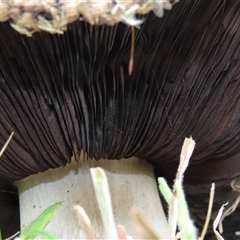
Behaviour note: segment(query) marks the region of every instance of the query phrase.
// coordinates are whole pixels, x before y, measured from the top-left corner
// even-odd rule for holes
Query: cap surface
[[[168,163],[167,171],[175,172],[183,139],[191,134],[197,143],[193,158],[194,164],[209,159],[215,160],[232,156],[239,151],[238,137],[240,129],[238,112],[240,111],[239,84],[239,40],[240,31],[237,23],[239,3],[235,1],[220,2],[210,1],[190,2],[184,1],[179,3],[161,20],[150,13],[146,18],[140,30],[135,29],[134,60],[134,67],[132,75],[128,75],[129,56],[131,44],[131,29],[123,23],[113,27],[103,26],[91,26],[84,22],[78,21],[69,25],[68,30],[62,35],[52,35],[45,32],[35,33],[32,38],[21,35],[12,29],[8,22],[0,24],[0,51],[0,94],[1,98],[0,109],[0,141],[2,146],[11,132],[16,132],[0,163],[0,179],[13,181],[37,172],[64,165],[68,162],[73,153],[77,156],[81,149],[85,151],[89,157],[113,159],[134,156],[147,159],[164,170],[164,165]]]
[[[160,174],[172,180],[175,174],[184,137],[191,135],[196,142],[196,148],[185,177],[186,189],[189,197],[200,199],[201,204],[207,201],[211,182],[215,181],[222,192],[230,192],[229,184],[233,178],[239,175],[239,161],[235,155],[239,153],[240,115],[240,63],[239,59],[240,55],[240,2],[235,0],[223,1],[181,1],[161,19],[150,13],[145,19],[140,29],[135,29],[134,56],[134,65],[132,75],[128,74],[131,43],[131,28],[121,23],[113,27],[105,26],[92,26],[82,20],[69,24],[67,31],[61,35],[54,35],[44,32],[35,32],[31,38],[19,34],[6,22],[0,24],[0,144],[4,145],[11,132],[16,132],[0,162],[0,181],[14,181],[40,171],[65,165],[74,153],[77,159],[80,150],[85,151],[89,157],[113,159],[134,156],[149,160]],[[224,194],[220,194],[216,201],[220,204],[228,197]],[[203,209],[196,201],[195,210]]]

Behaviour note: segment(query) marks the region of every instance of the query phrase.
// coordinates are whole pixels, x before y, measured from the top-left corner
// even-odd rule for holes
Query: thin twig
[[[236,236],[240,236],[240,231],[236,231],[235,234]]]
[[[132,75],[134,60],[134,47],[135,35],[135,31],[134,26],[131,26],[131,48],[130,53],[129,68],[129,75]]]
[[[220,240],[224,240],[224,239],[219,233],[216,229],[217,229],[219,223],[223,213],[225,207],[228,203],[228,202],[224,204],[223,204],[220,209],[216,218],[213,223],[213,230],[217,239]]]
[[[127,235],[125,226],[121,225],[118,225],[117,227],[118,239],[121,240],[127,240]]]
[[[18,195],[18,193],[12,191],[4,190],[0,190],[1,193],[5,193],[10,194]]]
[[[221,219],[219,223],[219,231],[222,235],[223,231],[223,222],[225,218],[233,213],[237,208],[239,204],[240,200],[240,196],[238,196],[235,200],[233,204],[225,211],[221,217]]]
[[[131,210],[131,214],[134,225],[138,234],[138,239],[146,239],[157,240],[164,239],[159,236],[159,235],[147,221],[142,215],[139,210],[135,207],[134,206]]]
[[[233,204],[224,212],[219,223],[219,227],[218,228],[220,233],[223,233],[223,222],[225,218],[233,213],[237,208],[240,202],[240,194],[235,200]],[[234,191],[239,192],[240,192],[240,187],[237,183],[236,185],[236,179],[234,179],[231,183],[230,185]]]
[[[79,205],[78,205],[73,206],[73,207],[77,216],[79,223],[79,224],[83,230],[86,236],[86,239],[91,240],[95,239],[94,234],[90,220],[87,214],[84,209],[84,208]]]
[[[212,211],[213,203],[215,191],[215,183],[212,183],[212,188],[211,186],[209,201],[207,214],[204,226],[200,237],[199,240],[204,240],[205,234],[206,236],[207,229],[209,225],[210,220]]]
[[[13,136],[14,132],[12,132],[7,141],[3,147],[0,152],[0,158],[6,149]]]
[[[20,233],[20,231],[17,232],[11,236],[5,239],[5,240],[9,240],[16,239],[16,238]]]

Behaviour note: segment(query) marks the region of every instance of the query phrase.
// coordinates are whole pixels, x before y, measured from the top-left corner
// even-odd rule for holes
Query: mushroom
[[[0,185],[0,226],[1,232],[3,229],[2,236],[4,239],[8,237],[6,236],[10,236],[14,233],[18,232],[19,230],[20,225],[19,220],[19,210],[18,197],[18,193],[16,187],[9,183],[4,182],[6,183]]]
[[[64,34],[64,21],[59,25],[55,21],[54,12],[40,11],[34,23],[24,28],[21,21],[17,21],[19,16],[11,12],[12,26],[19,31],[26,33],[32,37],[19,34],[6,22],[0,23],[0,113],[0,142],[2,146],[11,132],[16,133],[0,161],[0,182],[18,181],[20,200],[21,218],[22,225],[26,224],[42,209],[55,201],[67,200],[84,205],[90,217],[97,215],[96,210],[91,211],[94,199],[90,198],[91,184],[88,173],[89,166],[103,165],[109,177],[113,176],[111,190],[113,194],[113,206],[117,209],[116,222],[129,225],[128,231],[132,235],[132,228],[126,212],[134,204],[138,205],[153,225],[160,228],[160,232],[165,236],[165,223],[161,226],[158,220],[161,210],[153,169],[157,175],[166,177],[169,182],[173,181],[183,140],[187,136],[192,135],[197,144],[184,181],[187,194],[193,215],[200,224],[205,215],[209,190],[212,182],[216,182],[215,211],[223,201],[233,201],[239,193],[231,191],[230,182],[239,175],[239,123],[240,101],[239,72],[240,3],[236,1],[186,1],[182,0],[169,11],[165,11],[163,18],[158,18],[151,12],[144,19],[140,28],[135,30],[134,53],[134,62],[132,74],[128,73],[131,43],[131,28],[123,23],[112,26],[101,25],[93,26],[83,21],[78,21],[73,17]],[[70,234],[80,230],[73,224],[71,208],[68,210],[72,224],[63,224],[65,216],[63,212],[49,226],[58,237],[75,238]],[[99,235],[103,238],[103,232],[96,216],[93,221]],[[118,159],[118,161],[101,160],[97,162],[89,159]],[[123,201],[130,196],[135,197],[127,204]],[[103,18],[97,17],[93,22],[101,23]],[[79,162],[71,161],[72,154]],[[66,173],[70,175],[67,180],[63,177]],[[40,30],[46,30],[56,34],[51,34]],[[69,183],[58,183],[61,179]],[[90,20],[84,14],[83,19]],[[40,192],[47,191],[48,185],[51,192]],[[119,181],[124,176],[124,183]],[[74,193],[76,197],[68,197]],[[53,29],[51,23],[56,23]],[[71,207],[68,203],[65,208]]]

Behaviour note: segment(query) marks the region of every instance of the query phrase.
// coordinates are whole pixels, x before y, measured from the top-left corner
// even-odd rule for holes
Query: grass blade
[[[111,199],[107,178],[105,173],[102,168],[96,167],[98,168],[91,168],[90,170],[93,183],[96,196],[98,204],[101,214],[102,221],[106,232],[106,238],[109,239],[116,239],[119,237],[118,236],[115,225],[112,208]]]
[[[37,235],[36,234],[37,231],[39,231],[43,230],[46,226],[52,219],[57,209],[61,206],[63,202],[59,202],[50,206],[46,209],[33,221],[27,226],[24,228],[20,235],[21,240],[22,239],[26,239],[30,240],[34,239]]]

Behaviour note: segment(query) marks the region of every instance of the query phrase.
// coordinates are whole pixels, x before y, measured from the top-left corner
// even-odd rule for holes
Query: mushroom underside
[[[113,27],[105,26],[92,26],[80,20],[71,24],[63,35],[53,35],[43,32],[36,33],[30,38],[14,31],[7,22],[0,24],[0,110],[0,144],[3,145],[11,132],[15,132],[14,137],[0,161],[0,179],[2,183],[15,181],[36,173],[66,165],[70,161],[72,154],[78,159],[80,151],[84,151],[89,158],[120,159],[134,156],[146,160],[153,165],[156,174],[166,177],[170,183],[174,178],[178,164],[179,155],[184,137],[191,135],[197,143],[184,182],[187,195],[194,216],[200,225],[205,215],[211,182],[216,182],[215,212],[224,201],[233,201],[237,194],[230,189],[230,182],[239,175],[239,141],[240,84],[239,80],[240,68],[239,54],[240,24],[240,3],[234,0],[224,1],[181,1],[160,20],[151,13],[147,15],[140,29],[135,29],[133,73],[129,75],[128,71],[131,43],[131,28],[121,23]]]

